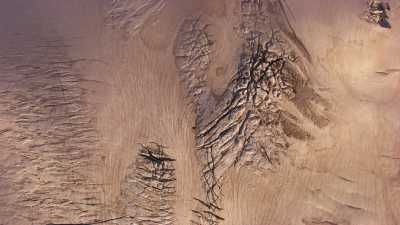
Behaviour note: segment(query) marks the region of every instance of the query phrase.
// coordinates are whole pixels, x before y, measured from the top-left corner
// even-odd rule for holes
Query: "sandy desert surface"
[[[374,7],[364,0],[62,0],[2,0],[0,4],[0,225],[94,224],[153,225],[400,225],[400,0],[375,1],[381,14],[373,14]]]

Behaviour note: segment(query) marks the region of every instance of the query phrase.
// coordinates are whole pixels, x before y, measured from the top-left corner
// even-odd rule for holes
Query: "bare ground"
[[[41,0],[28,2],[18,0],[0,2],[0,175],[0,224],[85,223],[120,218],[103,224],[196,224],[272,225],[400,225],[400,184],[398,127],[400,63],[397,54],[400,47],[398,37],[399,2],[390,1],[392,30],[384,30],[358,18],[365,8],[364,1],[293,0],[279,1],[191,1],[171,0],[59,1]],[[158,150],[145,151],[142,146],[153,142],[166,146],[161,154]],[[260,45],[272,40],[270,47]],[[270,38],[277,31],[277,39]],[[144,168],[148,173],[138,172]]]

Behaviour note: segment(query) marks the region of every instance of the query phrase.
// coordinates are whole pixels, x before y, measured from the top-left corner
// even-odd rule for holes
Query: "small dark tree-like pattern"
[[[173,205],[175,197],[175,180],[176,182],[175,173],[174,160],[164,152],[165,146],[154,143],[148,143],[150,144],[141,145],[136,163],[131,165],[128,169],[128,173],[122,186],[122,196],[126,204],[127,210],[127,214],[132,217],[137,224],[144,225],[153,225],[164,224],[169,225],[174,223],[174,216]]]

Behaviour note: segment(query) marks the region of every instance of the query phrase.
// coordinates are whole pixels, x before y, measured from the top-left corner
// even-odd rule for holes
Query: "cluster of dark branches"
[[[213,43],[207,31],[209,24],[204,23],[200,17],[196,17],[194,18],[186,19],[179,30],[174,49],[175,61],[179,74],[179,78],[186,88],[187,94],[191,98],[194,110],[200,116],[204,111],[208,97],[209,91],[206,85],[206,74],[210,61],[211,47]]]
[[[203,212],[211,225],[222,219],[217,213],[221,208],[219,204],[221,196],[221,184],[224,172],[232,166],[263,162],[269,164],[279,163],[279,154],[284,152],[288,146],[280,124],[280,115],[279,102],[283,95],[290,99],[295,93],[293,86],[286,77],[297,75],[289,68],[291,63],[295,63],[297,58],[287,53],[277,31],[272,31],[268,40],[263,43],[259,34],[254,33],[253,38],[248,40],[247,45],[250,54],[244,53],[237,73],[231,81],[225,94],[225,98],[217,116],[202,129],[197,136],[200,154],[203,158],[205,165],[203,172],[203,178],[206,189],[206,200],[203,205],[209,210]]]
[[[174,163],[175,159],[167,155],[165,151],[165,146],[153,142],[146,144],[140,144],[139,154],[135,164],[128,168],[127,176],[122,186],[122,195],[126,203],[128,215],[135,215],[133,220],[139,224],[147,224],[151,225],[162,224],[173,224],[174,220],[174,214],[173,205],[176,188],[175,167]]]
[[[385,28],[391,28],[391,25],[389,21],[389,15],[388,13],[391,9],[389,3],[381,1],[382,0],[369,0],[367,4],[367,10],[363,13],[362,18],[368,22],[377,24],[382,27]]]

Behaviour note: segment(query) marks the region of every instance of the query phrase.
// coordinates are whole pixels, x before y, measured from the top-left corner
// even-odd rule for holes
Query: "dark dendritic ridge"
[[[281,105],[284,101],[293,103],[302,115],[313,122],[318,127],[326,126],[328,121],[324,115],[317,111],[313,104],[324,105],[325,101],[320,95],[311,88],[305,72],[301,69],[304,65],[303,60],[295,49],[299,49],[306,53],[304,46],[292,46],[301,42],[296,37],[285,17],[282,1],[256,1],[242,0],[241,5],[241,21],[236,30],[243,41],[242,52],[237,72],[230,82],[221,100],[213,99],[211,91],[207,84],[206,75],[210,62],[213,46],[207,31],[208,26],[200,17],[185,20],[179,31],[175,45],[175,52],[176,62],[180,77],[191,99],[197,116],[196,127],[196,139],[198,147],[198,155],[204,166],[202,173],[203,184],[205,188],[205,199],[196,199],[199,203],[197,208],[193,210],[195,217],[192,224],[217,224],[224,219],[220,215],[222,211],[221,203],[223,178],[226,171],[233,166],[240,167],[251,165],[261,171],[276,170],[286,157],[289,147],[288,136],[304,141],[313,137],[298,125],[300,119],[282,109]]]
[[[282,98],[292,99],[295,95],[293,76],[297,75],[291,67],[291,64],[296,62],[296,58],[291,56],[284,51],[283,46],[278,46],[280,41],[278,33],[273,31],[268,42],[261,43],[261,38],[255,32],[253,40],[249,40],[251,51],[250,55],[243,54],[238,72],[229,85],[224,97],[224,101],[216,106],[216,117],[199,130],[197,138],[201,161],[205,163],[203,171],[203,178],[206,191],[206,201],[208,205],[204,204],[210,212],[204,209],[206,220],[211,224],[216,224],[222,218],[215,213],[220,210],[221,186],[224,173],[233,166],[240,166],[253,165],[263,170],[274,169],[275,166],[279,165],[289,146],[281,121],[282,114],[279,104]]]
[[[127,175],[122,185],[122,195],[126,208],[126,213],[138,224],[154,225],[163,224],[169,225],[174,224],[174,212],[173,207],[176,191],[176,184],[174,159],[167,155],[165,151],[165,147],[156,143],[148,143],[140,146],[139,153],[135,162],[128,169]]]

